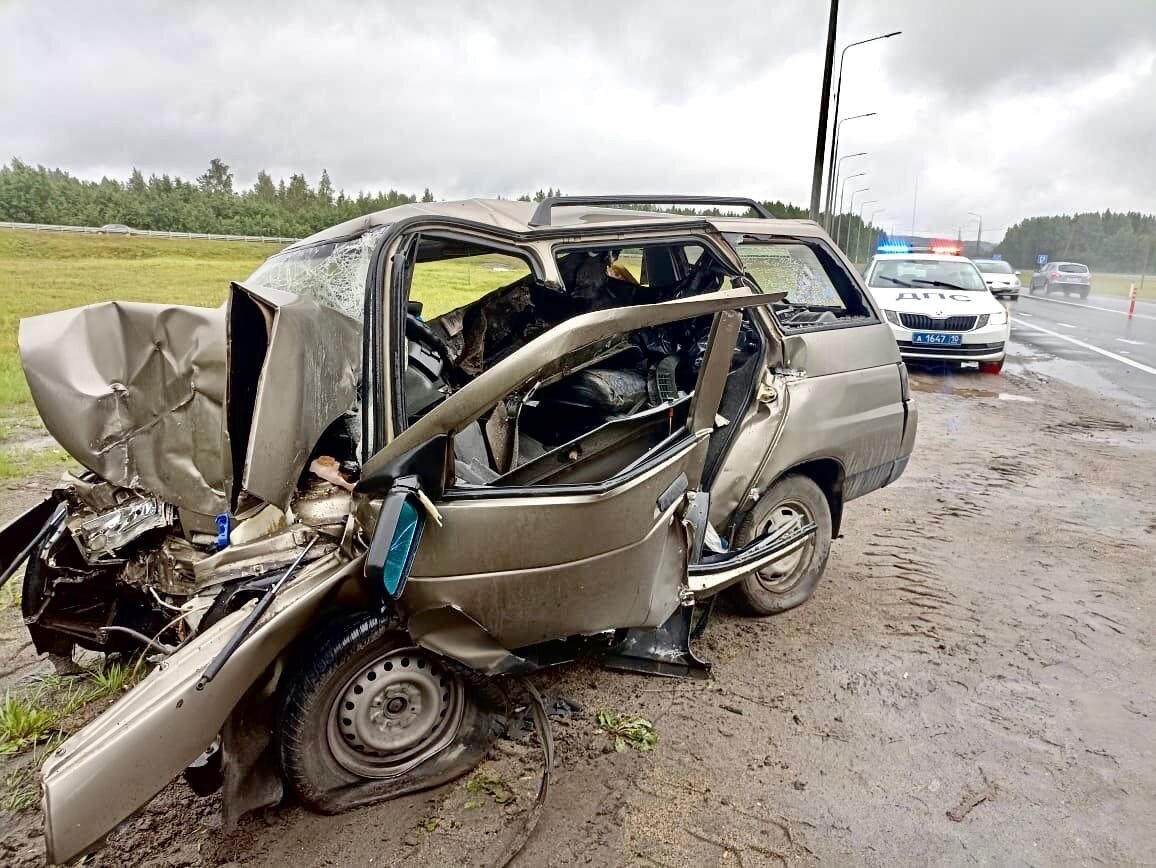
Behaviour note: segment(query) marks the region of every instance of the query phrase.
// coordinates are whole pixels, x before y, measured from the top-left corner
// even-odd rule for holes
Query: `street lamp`
[[[855,237],[855,241],[852,250],[857,253],[859,246],[862,224],[863,226],[863,214],[866,205],[875,203],[879,200],[865,200],[860,206],[858,214],[859,220],[856,226]],[[853,261],[855,261],[855,256],[852,256]]]
[[[976,245],[974,256],[979,258],[980,254],[980,246],[982,238],[982,230],[983,222],[982,215],[975,212],[968,212],[969,216],[973,216],[977,218],[979,222],[978,225]]]
[[[850,197],[848,208],[848,216],[853,213],[855,197],[860,193],[870,191],[871,187],[864,187],[853,191]],[[850,227],[846,226],[846,241],[850,241]],[[842,222],[846,225],[846,220]]]
[[[838,203],[838,210],[835,225],[835,238],[837,246],[838,240],[839,230],[842,224],[841,218],[843,201],[846,185],[848,181],[854,178],[864,176],[867,172],[860,172],[843,178],[840,187],[840,193]]]
[[[868,219],[868,224],[873,225],[877,215],[881,213],[885,213],[885,208],[876,208],[871,213]],[[869,245],[868,254],[870,254],[871,243],[869,239]],[[878,245],[878,239],[875,244]],[[858,242],[857,240],[856,245],[857,247]]]
[[[832,145],[832,165],[837,160],[841,126],[845,123],[853,120],[876,116],[878,112],[869,112],[851,116],[837,122],[834,129]],[[828,194],[832,201],[828,204],[833,204],[833,197],[832,182],[837,175],[832,174],[828,182]]]
[[[840,54],[839,68],[836,89],[834,116],[835,131],[833,135],[832,148],[832,164],[837,154],[837,144],[842,75],[844,62],[846,53],[850,48],[872,42],[890,38],[901,34],[902,30],[889,33],[854,42],[845,46]],[[828,179],[828,190],[830,195],[836,175],[830,173]]]
[[[828,200],[825,206],[826,210],[826,230],[830,232],[835,219],[833,211],[834,202],[835,198],[833,189],[828,189]],[[844,160],[857,157],[868,155],[868,152],[858,152],[839,158],[838,164],[835,168],[835,178],[839,178],[841,171],[841,164]]]

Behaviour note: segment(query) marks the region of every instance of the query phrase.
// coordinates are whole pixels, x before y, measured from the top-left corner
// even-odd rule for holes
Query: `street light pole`
[[[846,52],[853,47],[899,35],[903,31],[895,31],[890,33],[851,43],[845,46],[840,53],[839,68],[835,99],[834,118],[835,128],[832,139],[832,167],[837,156],[839,124],[839,116],[842,76]],[[834,203],[833,188],[837,175],[831,170],[828,174],[827,188],[828,192],[828,213],[830,213],[830,208]]]
[[[854,208],[854,198],[860,193],[869,191],[871,187],[864,187],[853,191],[850,197],[848,208],[848,219]],[[850,242],[850,226],[846,225],[845,241]],[[845,225],[848,221],[843,221]]]
[[[982,239],[982,230],[983,222],[982,215],[975,212],[968,212],[969,216],[975,216],[979,221],[978,226],[975,252],[974,256],[978,258],[980,255],[980,247]]]
[[[810,215],[811,220],[818,221],[823,177],[824,159],[826,152],[828,113],[830,102],[830,93],[834,52],[837,35],[837,25],[839,0],[830,0],[828,30],[817,135],[811,194]]]
[[[860,236],[863,223],[862,215],[866,205],[875,203],[879,200],[866,200],[860,204],[860,210],[858,215],[859,221],[856,227],[855,238],[855,242],[853,248],[854,253],[852,256],[852,261],[857,261],[856,258],[859,248]]]
[[[827,218],[826,223],[826,228],[829,233],[833,226],[835,217],[834,212],[835,197],[833,187],[826,192],[828,192],[827,201],[825,206]],[[841,163],[847,159],[868,155],[868,152],[858,152],[838,158],[838,165],[833,167],[835,171],[833,178],[839,178],[841,171]]]
[[[839,233],[842,223],[842,213],[843,199],[845,191],[846,183],[853,178],[864,176],[866,172],[860,172],[843,178],[840,187],[840,192],[838,204],[838,214],[835,225],[835,239],[837,246],[839,242]]]
[[[885,212],[885,208],[878,208],[873,210],[868,220],[868,223],[873,226],[876,216]],[[873,230],[872,234],[876,236],[876,242],[871,242],[869,237],[868,254],[870,256],[870,248],[878,246],[879,238],[879,230]]]
[[[837,122],[834,129],[832,145],[833,156],[832,161],[833,165],[838,158],[838,153],[841,136],[841,128],[844,123],[854,120],[859,119],[876,116],[878,112],[869,112],[847,117]],[[833,190],[830,186],[837,175],[834,173],[829,181],[828,193],[831,199],[831,204],[834,204]]]

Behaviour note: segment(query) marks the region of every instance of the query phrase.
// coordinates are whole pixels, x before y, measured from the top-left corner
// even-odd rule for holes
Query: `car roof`
[[[612,226],[652,226],[658,223],[697,225],[709,223],[721,232],[816,236],[824,233],[816,222],[801,220],[725,217],[721,218],[609,207],[570,205],[563,200],[555,204],[556,213],[548,226],[539,227],[531,223],[538,204],[517,200],[472,198],[463,200],[428,203],[411,203],[357,217],[315,233],[286,248],[292,249],[355,236],[371,229],[415,217],[446,218],[469,221],[483,227],[530,235],[539,232]]]
[[[967,262],[970,263],[973,261],[960,255],[929,253],[887,253],[883,254],[876,254],[873,258],[876,260],[901,260]]]

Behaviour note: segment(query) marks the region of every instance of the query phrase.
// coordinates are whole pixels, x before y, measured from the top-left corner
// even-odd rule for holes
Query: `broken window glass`
[[[269,258],[248,279],[247,283],[282,290],[310,298],[361,323],[364,315],[365,286],[373,250],[389,226],[380,226],[351,239],[323,243],[286,251]]]

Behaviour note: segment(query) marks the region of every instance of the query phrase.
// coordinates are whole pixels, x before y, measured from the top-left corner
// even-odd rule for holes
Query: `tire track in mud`
[[[950,474],[936,473],[928,481],[936,496],[932,508],[904,523],[876,530],[863,548],[863,565],[877,595],[876,601],[892,620],[886,625],[893,634],[935,638],[941,643],[965,634],[974,639],[977,625],[982,624],[977,600],[962,600],[954,589],[967,584],[959,580],[966,578],[954,574],[960,560],[952,553],[952,537],[957,536],[960,521],[982,520],[992,513],[992,498],[1005,498],[1011,490],[1019,489],[1030,494],[1038,468],[1012,454],[982,455],[960,455]]]

